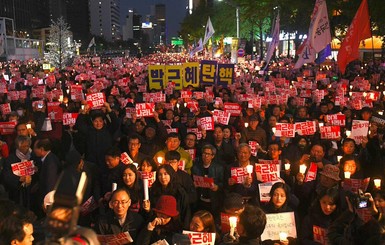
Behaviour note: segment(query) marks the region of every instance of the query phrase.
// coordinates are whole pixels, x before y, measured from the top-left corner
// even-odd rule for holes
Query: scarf
[[[29,161],[31,157],[31,152],[32,152],[31,148],[29,148],[28,152],[25,154],[20,151],[17,148],[16,151],[16,155],[22,162],[25,161]]]

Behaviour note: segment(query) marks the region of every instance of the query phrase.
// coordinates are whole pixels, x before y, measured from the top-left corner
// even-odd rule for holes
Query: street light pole
[[[239,6],[236,6],[236,16],[237,32],[237,38],[241,37],[240,36],[240,26],[239,11]]]

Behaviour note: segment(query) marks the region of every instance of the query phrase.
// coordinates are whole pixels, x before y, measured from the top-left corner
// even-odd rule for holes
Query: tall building
[[[121,39],[120,26],[120,11],[119,7],[120,1],[118,0],[89,0],[90,22],[90,31],[92,35],[98,36],[102,37],[111,42],[117,40]]]
[[[167,43],[167,38],[168,38],[167,34],[166,17],[166,5],[164,4],[157,4],[154,6],[152,6],[152,16],[154,16],[154,43],[162,45]]]
[[[61,17],[63,17],[63,19],[67,21],[67,10],[66,1],[64,0],[49,0],[50,14],[50,19],[56,21]]]
[[[89,17],[90,19],[88,4],[88,0],[67,0],[67,21],[73,34],[73,37],[78,43],[80,39],[82,44],[89,45],[84,42],[90,40],[90,28]]]

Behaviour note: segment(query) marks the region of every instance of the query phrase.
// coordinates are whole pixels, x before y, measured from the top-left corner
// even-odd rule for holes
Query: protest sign
[[[203,118],[198,118],[196,122],[197,122],[197,124],[198,128],[205,129],[207,131],[214,130],[214,121],[213,117],[201,117]]]
[[[352,129],[351,136],[349,137],[353,138],[356,143],[357,144],[361,144],[363,138],[366,137],[367,137],[369,128],[369,121],[359,120],[353,120],[352,125]]]
[[[133,242],[133,240],[128,231],[125,232],[117,234],[105,235],[97,235],[97,237],[99,241],[102,245],[121,245],[128,244]]]
[[[63,125],[75,125],[78,115],[78,113],[63,113]]]
[[[341,137],[340,131],[340,127],[338,126],[322,126],[320,127],[321,139],[337,139]]]
[[[183,230],[183,232],[181,233],[188,235],[189,238],[192,245],[214,245],[215,243],[215,241],[216,233],[199,232],[195,232]]]
[[[34,161],[30,160],[32,161],[25,161],[11,164],[11,168],[14,175],[21,177],[26,176],[30,176],[34,174],[36,169],[34,163]]]
[[[289,237],[297,238],[296,224],[294,212],[284,212],[282,213],[266,214],[267,221],[265,229],[261,236],[261,239],[264,240],[270,239],[273,240],[280,240],[279,234],[280,232],[284,232],[288,234],[288,238]]]
[[[206,188],[212,188],[214,184],[214,180],[213,178],[205,177],[201,176],[193,175],[193,178],[195,187]]]
[[[262,182],[268,182],[277,181],[280,177],[280,165],[278,164],[255,164],[255,169],[256,175],[258,180]]]
[[[300,135],[305,136],[310,135],[314,135],[316,131],[316,122],[314,121],[307,121],[305,122],[301,122],[295,123],[295,131]]]
[[[136,115],[138,118],[145,117],[152,117],[154,116],[155,104],[153,103],[137,103],[135,109],[136,107]]]
[[[106,102],[106,98],[104,94],[104,93],[99,92],[97,93],[87,94],[86,99],[87,103],[91,109],[99,109],[103,107],[105,102]]]
[[[280,137],[288,137],[290,138],[295,137],[295,128],[294,124],[286,123],[276,123],[275,129],[276,128],[275,136]]]
[[[249,174],[247,172],[247,168],[239,167],[232,167],[231,170],[231,178],[235,180],[235,182],[239,184],[243,184],[247,176],[249,176]]]

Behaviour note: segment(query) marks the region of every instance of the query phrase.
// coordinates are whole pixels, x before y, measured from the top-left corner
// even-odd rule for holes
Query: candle
[[[324,123],[323,122],[319,122],[319,127],[325,126],[324,125]]]
[[[281,242],[286,242],[287,240],[287,238],[288,234],[284,232],[280,232],[279,234],[279,238]]]
[[[157,156],[157,162],[160,164],[164,163],[163,162],[163,157],[159,156],[158,158]]]
[[[117,183],[112,183],[112,191],[115,191],[117,188]]]
[[[60,95],[59,98],[59,102],[63,102],[63,95]]]
[[[353,93],[351,92],[349,92],[349,96],[352,96]]]
[[[229,217],[230,231],[230,235],[232,236],[234,235],[234,231],[235,231],[237,221],[237,217],[233,216],[231,217]]]
[[[381,179],[374,179],[373,181],[376,188],[380,188],[381,186]]]
[[[350,179],[351,175],[351,173],[347,171],[343,173],[345,174],[344,175],[345,179]]]
[[[176,106],[179,110],[180,105],[178,104],[180,103],[176,104]]]
[[[345,133],[347,137],[350,137],[351,133],[352,132],[348,130],[347,129]]]
[[[185,101],[184,106],[185,107],[187,107],[187,103]]]
[[[379,111],[378,114],[382,116],[383,115],[383,111]]]
[[[339,163],[342,157],[343,156],[337,156],[337,162]]]
[[[291,165],[289,164],[291,163],[285,163],[284,168],[285,166],[285,170],[290,170]]]
[[[249,124],[250,123],[245,122],[244,124],[245,128],[247,128]]]
[[[363,92],[363,97],[366,97],[367,95],[367,93],[365,92]]]
[[[81,110],[84,110],[85,106],[83,105],[81,105]]]
[[[29,123],[27,124],[26,125],[27,129],[30,129],[31,128],[31,124]]]
[[[307,166],[303,164],[301,165],[300,166],[300,170],[298,171],[302,174],[305,174],[307,167]]]
[[[276,127],[272,127],[272,131],[275,136],[276,131]]]
[[[144,200],[149,200],[149,185],[148,178],[143,178],[143,182],[144,196]]]
[[[247,168],[247,172],[249,175],[249,177],[253,177],[251,175],[253,171],[253,165],[247,165],[246,168]]]
[[[68,89],[66,89],[66,93],[69,94],[70,90]]]

